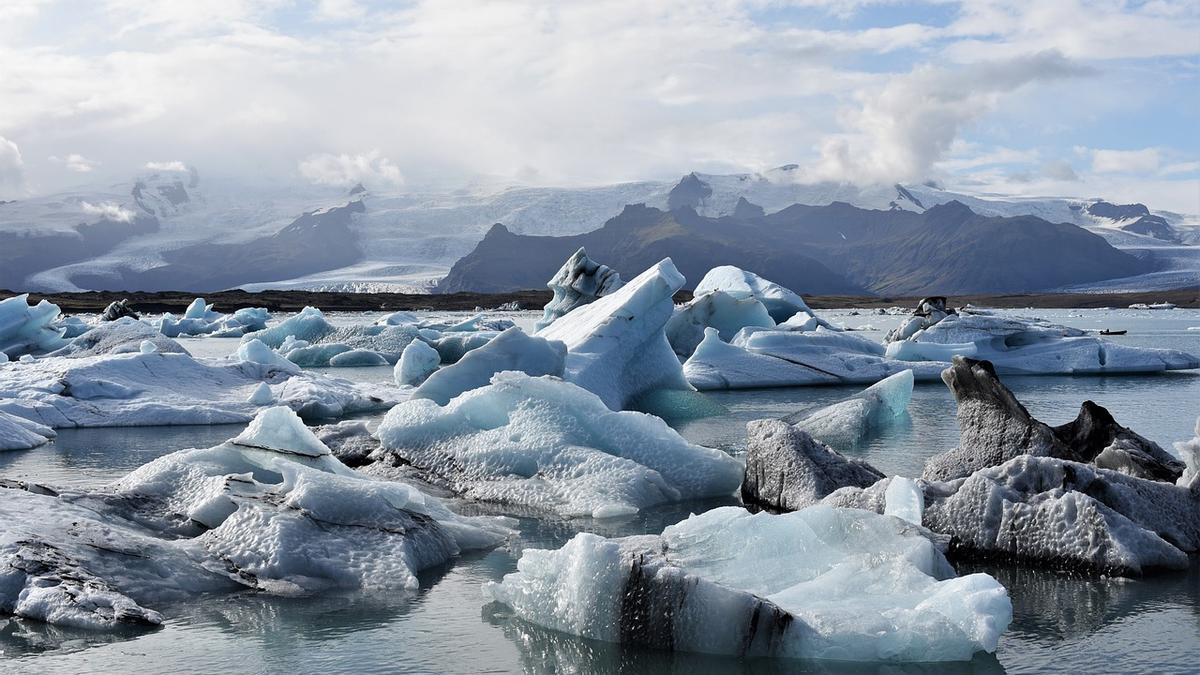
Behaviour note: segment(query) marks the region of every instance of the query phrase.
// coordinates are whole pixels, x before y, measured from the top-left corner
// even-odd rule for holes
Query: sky
[[[148,169],[186,165],[251,186],[263,181],[339,187],[361,181],[374,189],[400,191],[497,179],[544,185],[581,185],[677,177],[688,172],[728,173],[799,164],[798,180],[882,183],[931,181],[968,192],[1142,201],[1154,208],[1200,214],[1200,3],[1190,0],[1113,1],[661,0],[371,2],[351,0],[3,0],[0,4],[0,199],[45,195],[79,186],[123,182]]]

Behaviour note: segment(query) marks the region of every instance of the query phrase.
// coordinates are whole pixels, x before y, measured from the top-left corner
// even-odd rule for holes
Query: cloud
[[[0,194],[12,194],[22,191],[24,187],[24,163],[18,145],[0,135]]]
[[[1091,150],[1092,164],[1092,171],[1099,173],[1156,173],[1161,163],[1160,151],[1155,148],[1146,148],[1139,150],[1119,150],[1097,149]]]
[[[353,155],[344,154],[334,155],[328,153],[313,155],[298,163],[298,170],[305,179],[315,184],[348,186],[360,182],[370,186],[398,186],[404,184],[404,178],[399,169],[390,159],[381,156],[377,149],[365,153]]]
[[[1080,178],[1070,163],[1064,160],[1053,160],[1043,164],[1041,168],[1041,174],[1047,178],[1059,181],[1078,181]]]
[[[80,154],[72,153],[62,158],[52,155],[48,159],[53,162],[62,164],[67,170],[78,173],[89,173],[101,163],[97,161],[89,159]]]
[[[1069,60],[1057,52],[1041,52],[1033,55],[954,68],[944,68],[927,65],[919,66],[906,75],[893,77],[880,91],[861,93],[859,107],[844,113],[843,122],[847,132],[829,138],[821,145],[821,157],[812,175],[819,179],[866,183],[886,183],[924,179],[935,163],[947,153],[963,128],[995,107],[1000,97],[1031,83],[1092,74],[1094,70]]]
[[[94,204],[83,200],[80,204],[81,211],[86,214],[100,217],[109,220],[123,222],[130,222],[135,215],[134,212],[115,203],[111,202],[103,202],[98,204]]]
[[[181,161],[175,160],[173,161],[149,161],[145,163],[144,168],[148,170],[161,171],[168,171],[183,172],[188,171],[187,165]]]

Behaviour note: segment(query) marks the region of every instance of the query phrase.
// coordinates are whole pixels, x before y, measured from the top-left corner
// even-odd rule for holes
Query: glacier
[[[1012,604],[1003,586],[985,573],[957,577],[941,553],[919,528],[901,519],[857,510],[816,506],[784,515],[752,514],[738,507],[716,508],[665,529],[661,535],[608,539],[589,533],[578,534],[559,550],[525,550],[515,572],[484,586],[484,599],[507,606],[518,618],[547,628],[592,639],[653,648],[752,657],[776,657],[869,662],[935,662],[968,660],[977,652],[992,652],[1012,619]]]
[[[599,396],[611,409],[621,410],[640,395],[659,389],[691,390],[663,328],[674,312],[673,296],[684,284],[684,278],[667,257],[614,292],[568,313],[537,333],[538,337],[562,342],[568,347],[564,377]]]
[[[443,406],[429,399],[411,399],[391,408],[376,433],[383,447],[371,457],[376,463],[413,466],[430,476],[429,482],[445,485],[467,498],[569,517],[589,516],[599,518],[633,514],[646,507],[674,501],[733,495],[741,481],[742,465],[724,452],[688,443],[659,418],[644,413],[611,411],[597,395],[569,382],[548,376],[536,377],[516,372],[494,374],[490,385],[465,392]]]
[[[416,573],[468,551],[491,548],[512,534],[505,519],[459,516],[437,500],[408,485],[360,476],[338,461],[289,408],[271,408],[261,412],[241,436],[215,447],[175,452],[152,461],[106,487],[91,491],[59,491],[35,484],[0,484],[0,611],[59,625],[106,630],[124,624],[161,624],[165,617],[148,605],[246,589],[281,595],[313,594],[335,589],[409,592],[418,587]]]

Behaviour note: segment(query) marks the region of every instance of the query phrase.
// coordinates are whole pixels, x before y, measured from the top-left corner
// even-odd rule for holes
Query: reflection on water
[[[1014,621],[996,656],[980,656],[968,663],[905,666],[751,660],[668,653],[593,642],[548,631],[511,618],[498,606],[485,606],[479,586],[515,570],[517,557],[527,548],[557,548],[581,530],[609,536],[655,533],[693,513],[734,502],[730,499],[682,504],[648,510],[633,517],[605,521],[544,519],[518,514],[519,536],[500,550],[468,556],[420,575],[421,585],[416,593],[351,593],[310,598],[278,598],[249,593],[204,598],[158,608],[169,618],[160,629],[108,632],[74,631],[23,620],[0,619],[0,672],[125,672],[136,671],[348,673],[369,672],[592,672],[733,673],[850,672],[875,673],[1195,670],[1195,645],[1200,644],[1200,568],[1133,581],[1085,577],[997,564],[960,564],[960,571],[991,573],[1008,588],[1014,604]],[[1053,425],[1071,420],[1085,398],[1110,408],[1117,420],[1163,445],[1189,437],[1200,408],[1200,374],[1172,373],[1159,376],[1009,378],[1005,380],[1034,415]],[[183,448],[212,446],[240,433],[241,425],[121,429],[62,430],[56,442],[32,451],[0,453],[0,476],[84,488],[104,484],[158,456]],[[926,457],[956,445],[955,404],[939,382],[917,385],[909,415],[851,452],[889,473],[919,475]],[[859,392],[862,387],[816,387],[707,394],[727,411],[722,416],[672,422],[690,440],[739,454],[744,448],[746,422],[763,417],[781,417],[805,407],[828,404]],[[1200,324],[1200,311],[1144,314],[1138,312],[1037,312],[1080,328],[1129,328],[1121,343],[1200,351],[1200,332],[1185,329]],[[877,337],[900,321],[899,317],[827,312],[834,320],[877,328],[864,334]],[[237,340],[186,340],[185,345],[196,353],[219,357],[236,349]],[[391,380],[391,368],[328,369],[329,375],[376,382]],[[338,323],[370,322],[374,316],[338,317]],[[478,505],[456,505],[463,512],[495,511]]]

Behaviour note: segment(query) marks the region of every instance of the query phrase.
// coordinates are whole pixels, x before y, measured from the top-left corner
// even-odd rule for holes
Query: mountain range
[[[640,204],[659,214],[638,216],[657,223],[629,241],[647,241],[646,253],[624,252],[631,261],[659,252],[681,259],[705,260],[714,257],[701,248],[725,241],[709,229],[768,226],[799,227],[810,240],[788,251],[756,250],[753,259],[786,268],[789,260],[802,262],[814,286],[808,289],[870,290],[915,287],[887,256],[860,242],[852,256],[825,236],[834,231],[895,242],[891,235],[915,236],[914,218],[950,202],[960,202],[981,218],[1035,217],[1028,227],[1065,223],[1093,232],[1140,262],[1115,257],[1099,265],[1107,276],[1078,269],[1061,276],[1071,290],[1149,290],[1183,287],[1200,280],[1200,218],[1095,199],[1023,199],[963,194],[924,184],[858,186],[831,183],[805,184],[794,181],[798,167],[789,165],[761,173],[720,175],[693,173],[675,181],[647,181],[585,187],[537,187],[485,182],[462,189],[311,186],[283,182],[248,185],[201,176],[195,169],[147,172],[128,182],[0,203],[0,287],[38,291],[112,289],[208,291],[221,288],[423,292],[475,284],[507,283],[501,276],[469,283],[461,275],[481,244],[507,235],[569,239],[606,229],[613,217],[637,220],[625,207]],[[885,214],[849,224],[838,219],[843,205]],[[972,240],[952,238],[933,249],[971,248]],[[988,283],[1009,283],[1010,274],[997,272]],[[702,231],[704,244],[677,234]],[[794,204],[823,210],[802,217]],[[760,227],[754,235],[764,242],[777,241]],[[549,276],[528,282],[539,288]]]

